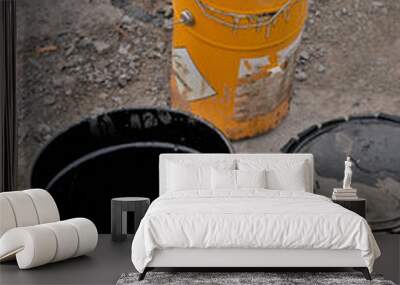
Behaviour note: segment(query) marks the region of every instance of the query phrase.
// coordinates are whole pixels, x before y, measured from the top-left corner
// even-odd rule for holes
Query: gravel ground
[[[172,22],[171,2],[157,0],[20,0],[17,3],[18,38],[17,65],[18,80],[17,84],[19,120],[19,188],[29,187],[29,172],[34,158],[40,148],[58,132],[86,117],[123,107],[154,106],[169,106],[169,81]],[[289,139],[308,126],[341,116],[356,114],[384,112],[398,115],[400,107],[400,0],[367,1],[361,0],[310,0],[310,12],[296,72],[295,93],[292,100],[290,113],[280,126],[267,134],[233,143],[237,152],[277,152]]]

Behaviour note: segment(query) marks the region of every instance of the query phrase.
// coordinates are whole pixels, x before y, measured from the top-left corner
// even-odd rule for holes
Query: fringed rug
[[[167,284],[174,285],[197,284],[229,285],[238,284],[253,284],[282,285],[308,284],[347,285],[353,284],[384,285],[396,285],[392,281],[384,280],[382,276],[378,275],[372,275],[373,281],[366,280],[361,273],[357,272],[264,272],[175,272],[148,272],[144,280],[138,282],[138,273],[132,273],[122,274],[116,284],[119,285],[140,285],[155,284],[160,285]]]

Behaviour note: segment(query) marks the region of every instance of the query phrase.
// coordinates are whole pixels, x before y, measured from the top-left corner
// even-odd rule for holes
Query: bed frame
[[[271,269],[283,269],[287,271],[299,269],[322,269],[353,268],[354,270],[361,271],[367,280],[371,280],[371,276],[359,250],[340,250],[318,249],[268,249],[228,248],[218,249],[212,248],[208,249],[186,248],[169,248],[171,249],[156,250],[152,260],[145,269],[139,276],[139,280],[143,279],[148,271],[156,269],[168,270],[175,269],[197,271],[201,268],[201,271],[243,271],[271,271]],[[214,160],[247,158],[280,159],[299,161],[307,161],[309,168],[309,175],[308,192],[313,192],[313,173],[314,171],[312,154],[162,154],[160,157],[159,169],[160,177],[160,195],[165,192],[165,185],[166,178],[165,163],[167,160],[200,159]]]

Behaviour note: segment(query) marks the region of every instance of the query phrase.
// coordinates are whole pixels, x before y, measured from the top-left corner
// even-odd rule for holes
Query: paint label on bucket
[[[262,56],[264,57],[253,58],[241,59],[240,61],[239,74],[239,78],[244,78],[260,72],[261,70],[270,64],[269,57],[267,56]]]
[[[212,96],[216,95],[216,91],[212,87],[206,80],[202,75],[194,63],[189,53],[186,48],[174,48],[172,54],[172,77],[175,79],[177,88],[179,93],[185,97],[190,101],[202,99]]]
[[[282,100],[285,97],[282,91],[282,84],[285,74],[281,68],[278,66],[268,70],[257,74],[259,76],[253,76],[244,80],[240,80],[236,90],[234,116],[236,120],[246,120],[258,116],[264,115],[274,110]]]
[[[234,108],[234,118],[239,121],[244,121],[258,116],[262,116],[272,112],[278,107],[281,102],[290,96],[291,92],[291,84],[293,77],[293,72],[296,64],[295,51],[287,54],[285,64],[272,67],[269,66],[269,62],[266,57],[262,57],[250,60],[248,59],[242,59],[240,65],[238,83],[236,89]],[[246,66],[247,72],[241,72],[242,66]]]

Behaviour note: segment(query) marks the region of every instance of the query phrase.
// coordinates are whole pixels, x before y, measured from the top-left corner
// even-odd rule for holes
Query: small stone
[[[133,23],[133,20],[130,16],[126,15],[122,18],[122,21],[121,19],[122,24],[129,25]]]
[[[342,8],[341,12],[342,12],[343,15],[346,15],[348,12],[346,8]]]
[[[93,44],[97,52],[101,54],[102,53],[103,53],[108,50],[111,46],[111,45],[103,41],[96,41],[94,42],[93,43]]]
[[[156,45],[158,51],[162,53],[166,50],[165,49],[166,46],[164,42],[160,41],[161,42],[157,42]]]
[[[320,64],[317,66],[317,71],[320,73],[324,73],[326,69],[326,67],[324,65]]]
[[[372,5],[377,8],[385,6],[384,5],[382,2],[378,1],[374,1],[373,0]]]
[[[310,59],[310,54],[306,51],[301,51],[300,54],[300,59],[304,59],[302,60],[307,61]]]
[[[299,81],[306,81],[307,79],[307,75],[304,71],[300,70],[296,70],[295,75],[295,79]]]
[[[135,62],[139,62],[141,58],[140,56],[135,54],[135,56],[134,54],[131,58],[131,60]]]
[[[88,37],[85,37],[80,41],[80,45],[84,47],[88,46],[92,44],[92,40]]]
[[[71,45],[67,50],[65,53],[65,54],[67,57],[71,55],[75,49],[75,45]]]
[[[103,100],[104,100],[108,98],[108,94],[107,94],[103,92],[99,94],[98,97]]]
[[[121,88],[122,86],[122,88],[126,86],[128,82],[126,78],[124,76],[120,76],[118,79],[118,83]],[[114,101],[114,98],[113,99]]]
[[[166,6],[164,10],[164,17],[167,18],[171,18],[173,14],[173,8],[170,6]]]
[[[114,96],[112,97],[112,101],[113,101],[118,104],[121,105],[123,103],[121,98],[116,96]]]
[[[156,16],[158,17],[154,17],[152,21],[152,24],[156,27],[161,28],[163,26],[164,22],[164,17],[160,16]]]
[[[47,134],[44,136],[44,140],[46,141],[50,141],[52,138],[53,137],[49,134]]]
[[[166,30],[172,30],[173,26],[173,22],[172,19],[165,19],[164,21],[163,28]]]
[[[162,58],[162,54],[156,51],[152,51],[152,52],[147,53],[147,57],[150,59],[155,59]]]
[[[65,92],[66,95],[68,96],[72,94],[72,90],[71,89],[67,89]]]
[[[125,55],[129,54],[129,50],[131,47],[131,45],[129,44],[121,44],[118,50],[118,54],[119,53],[123,55]]]
[[[45,97],[44,100],[44,104],[47,105],[52,105],[54,104],[56,100],[54,95],[49,95]]]

